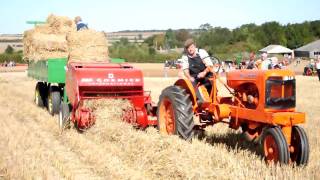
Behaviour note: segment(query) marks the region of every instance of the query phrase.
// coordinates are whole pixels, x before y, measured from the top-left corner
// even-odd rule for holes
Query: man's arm
[[[185,54],[184,57],[183,55],[181,59],[182,61],[182,68],[183,72],[186,77],[187,78],[191,81],[192,81],[193,83],[194,79],[190,74],[189,69],[189,65],[188,58]]]
[[[200,49],[199,52],[200,57],[203,61],[204,65],[205,63],[206,69],[198,74],[199,79],[200,78],[204,78],[207,74],[207,73],[211,72],[214,73],[213,70],[213,64],[211,60],[211,59],[206,51],[202,49]]]
[[[190,74],[189,69],[184,69],[183,71],[185,76],[189,79],[191,80],[191,79],[195,80],[194,79]]]

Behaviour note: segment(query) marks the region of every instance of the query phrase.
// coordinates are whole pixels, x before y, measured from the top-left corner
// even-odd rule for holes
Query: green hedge
[[[17,63],[25,63],[22,59],[22,53],[20,52],[15,52],[11,54],[5,54],[7,53],[0,54],[0,63],[2,63],[6,61],[6,62],[13,61]]]
[[[170,53],[162,54],[156,52],[155,49],[144,44],[140,45],[134,44],[114,44],[116,45],[110,47],[109,51],[110,53],[110,57],[114,57],[126,59],[128,61],[126,62],[151,63],[161,63],[165,61],[166,60],[172,59],[176,59],[182,55],[174,52]]]

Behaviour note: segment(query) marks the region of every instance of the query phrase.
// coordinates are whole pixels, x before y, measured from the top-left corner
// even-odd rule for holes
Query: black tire
[[[192,103],[189,96],[185,91],[185,90],[177,86],[170,86],[162,91],[159,100],[157,113],[158,119],[158,128],[161,134],[170,134],[179,135],[182,139],[189,140],[193,137],[193,127],[194,129],[193,112]],[[166,123],[168,122],[165,110],[167,113],[165,104],[168,104],[168,106],[172,107],[172,114],[173,128],[172,132],[166,127],[168,127]]]
[[[59,112],[59,117],[58,124],[60,129],[64,129],[70,125],[70,109],[68,104],[64,102],[61,102]]]
[[[47,106],[48,110],[51,115],[58,114],[59,112],[60,105],[61,101],[61,94],[59,88],[55,86],[51,86],[49,89],[48,95]]]
[[[288,145],[284,136],[280,128],[278,127],[270,127],[265,130],[262,136],[262,141],[261,145],[262,153],[263,154],[265,159],[268,164],[272,163],[287,164],[289,163],[289,157],[290,159]],[[270,147],[270,146],[273,148],[269,151]],[[275,153],[270,153],[270,152],[271,150]],[[269,146],[265,145],[269,143]],[[273,142],[271,143],[270,144],[270,140]]]
[[[36,105],[40,107],[44,107],[45,105],[45,100],[46,98],[45,93],[45,89],[46,87],[44,83],[42,82],[37,82],[35,89],[35,93],[34,100]]]
[[[302,165],[302,166],[307,164],[309,159],[309,152],[310,152],[309,148],[309,144],[308,139],[306,133],[303,128],[302,128],[298,126],[294,126],[292,127],[291,144],[294,148],[294,152],[291,153],[290,156],[292,162],[297,162],[295,163],[299,166]]]

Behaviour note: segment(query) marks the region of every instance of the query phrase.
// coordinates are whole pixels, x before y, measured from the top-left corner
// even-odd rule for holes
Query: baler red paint
[[[157,125],[156,109],[151,100],[150,92],[144,91],[144,83],[142,71],[127,64],[92,63],[78,63],[70,62],[67,67],[66,78],[66,93],[72,108],[70,115],[70,120],[75,124],[78,129],[83,130],[92,126],[95,122],[95,117],[91,109],[84,107],[84,101],[89,99],[110,98],[114,98],[129,99],[133,106],[133,109],[127,110],[124,116],[124,120],[140,128],[145,128],[150,125],[153,126]]]

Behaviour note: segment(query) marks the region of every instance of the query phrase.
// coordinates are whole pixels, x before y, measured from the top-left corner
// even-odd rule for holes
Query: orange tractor
[[[161,134],[172,134],[179,135],[182,139],[190,140],[197,130],[203,130],[206,126],[215,124],[221,122],[229,124],[229,128],[236,129],[241,128],[248,140],[259,142],[262,148],[262,152],[267,163],[277,163],[284,164],[295,163],[298,165],[307,165],[309,157],[309,145],[307,136],[303,128],[297,125],[305,122],[305,113],[295,111],[296,101],[296,83],[294,73],[289,70],[236,70],[226,74],[226,84],[220,79],[218,74],[214,73],[209,79],[212,87],[208,90],[205,85],[199,85],[194,87],[189,79],[179,79],[172,85],[163,90],[159,100],[157,113],[158,115],[158,127]],[[230,96],[222,97],[218,95],[217,83],[219,80],[229,92]],[[205,101],[198,104],[196,93],[197,89]],[[218,72],[220,68],[219,64],[215,71]]]

